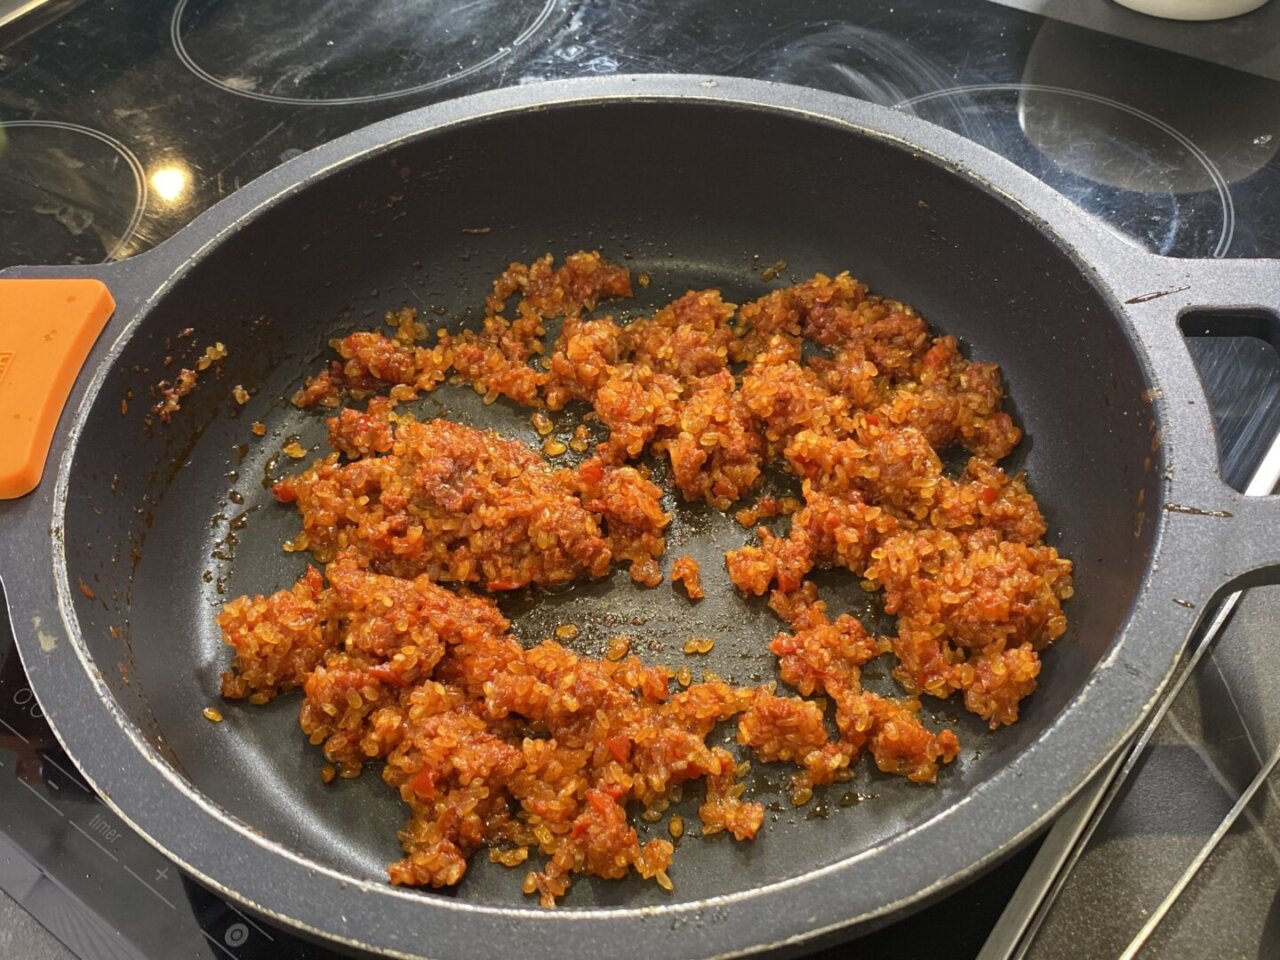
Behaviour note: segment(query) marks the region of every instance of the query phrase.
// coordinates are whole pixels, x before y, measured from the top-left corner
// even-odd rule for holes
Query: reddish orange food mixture
[[[682,583],[686,593],[689,598],[696,601],[706,596],[701,584],[701,573],[700,566],[696,560],[688,556],[680,556],[674,562],[672,568],[672,581]]]
[[[714,290],[691,291],[653,315],[624,325],[589,311],[632,292],[629,272],[594,253],[577,253],[557,268],[550,257],[512,266],[495,282],[481,330],[429,336],[412,309],[388,317],[395,332],[361,331],[333,343],[340,360],[305,384],[294,404],[330,407],[328,456],[275,485],[276,498],[299,509],[303,528],[285,549],[309,552],[319,564],[287,591],[230,601],[217,619],[236,659],[223,678],[223,695],[261,703],[294,688],[303,692],[302,729],[328,760],[326,779],[355,776],[373,759],[411,811],[393,884],[456,885],[477,849],[514,868],[536,849],[547,861],[527,874],[523,889],[551,907],[579,873],[615,879],[633,871],[669,889],[673,844],[659,837],[641,844],[625,808],[633,801],[653,820],[694,780],[703,780],[702,831],[750,839],[763,825],[763,807],[743,797],[746,764],[705,740],[717,724],[738,717],[738,742],[763,761],[795,764],[790,799],[805,804],[815,788],[845,779],[864,751],[882,771],[929,784],[960,749],[954,731],[933,731],[920,720],[920,696],[962,694],[965,706],[995,727],[1014,722],[1040,671],[1039,652],[1066,629],[1061,603],[1071,596],[1071,564],[1042,542],[1047,528],[1023,479],[997,466],[1022,436],[1004,411],[998,368],[962,358],[954,338],[934,336],[912,307],[874,295],[847,274],[812,279],[737,308]],[[725,555],[731,580],[744,594],[763,596],[789,628],[770,643],[789,695],[644,664],[618,642],[600,659],[582,656],[553,641],[522,648],[495,603],[480,593],[603,577],[618,563],[643,587],[659,584],[668,516],[641,456],[663,456],[682,496],[726,511],[757,488],[765,466],[777,462],[801,479],[803,501],[765,497],[734,514],[743,525],[789,515],[785,535],[758,527],[754,542]],[[491,401],[502,395],[541,411],[585,401],[609,433],[594,455],[574,468],[556,468],[520,442],[439,419],[421,423],[396,407],[453,376]],[[848,569],[898,617],[896,637],[874,637],[849,614],[832,619],[808,574],[832,566]],[[861,689],[861,665],[891,650],[905,698],[886,698]],[[692,600],[704,596],[697,562],[680,556],[671,571]],[[945,474],[939,453],[959,446],[971,455],[958,478]],[[563,317],[559,336],[547,344],[545,321]],[[544,413],[534,413],[539,435],[552,430]],[[369,396],[364,411],[343,405]]]

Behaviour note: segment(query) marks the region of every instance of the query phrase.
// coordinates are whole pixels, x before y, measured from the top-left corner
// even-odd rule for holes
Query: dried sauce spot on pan
[[[196,388],[200,374],[229,355],[227,349],[220,341],[206,348],[195,363],[195,369],[182,368],[174,380],[162,380],[151,390],[156,399],[151,411],[164,423],[169,423],[173,414],[180,409],[182,400]]]

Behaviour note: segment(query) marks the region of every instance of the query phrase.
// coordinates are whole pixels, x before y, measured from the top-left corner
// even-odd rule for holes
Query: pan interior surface
[[[295,511],[275,503],[263,482],[323,452],[324,411],[297,411],[287,398],[326,361],[329,338],[379,324],[385,311],[410,305],[432,326],[473,323],[492,278],[512,261],[595,248],[654,279],[635,301],[602,308],[631,317],[693,287],[718,287],[739,303],[793,280],[848,269],[875,290],[914,304],[937,331],[958,335],[968,355],[1001,364],[1014,417],[1028,434],[1011,465],[1026,470],[1051,527],[1050,542],[1076,562],[1076,598],[1065,607],[1072,626],[1048,653],[1040,684],[1016,725],[992,735],[957,702],[925,701],[926,715],[956,727],[964,752],[931,789],[879,774],[864,759],[853,779],[794,809],[785,800],[787,770],[756,764],[754,788],[771,811],[754,843],[686,835],[675,857],[672,894],[651,883],[578,881],[564,906],[654,906],[759,888],[856,855],[946,810],[1031,748],[1081,688],[1126,620],[1141,584],[1153,536],[1139,505],[1159,501],[1142,365],[1104,297],[1052,239],[980,184],[902,146],[834,123],[776,110],[674,100],[566,104],[487,118],[427,133],[327,174],[247,220],[186,270],[147,315],[101,390],[75,452],[65,528],[69,582],[91,588],[74,600],[85,643],[123,711],[181,777],[251,829],[304,857],[357,878],[383,881],[406,813],[373,764],[359,780],[321,783],[322,756],[298,731],[296,695],[262,707],[220,701],[217,678],[231,661],[212,620],[222,602],[241,593],[266,593],[292,583],[306,561],[279,548],[298,529]],[[725,515],[670,500],[676,518],[663,567],[685,552],[701,560],[708,599],[694,607],[669,585],[641,591],[622,572],[555,597],[518,596],[503,602],[520,637],[536,642],[564,621],[583,627],[574,647],[597,655],[611,635],[628,633],[641,657],[749,682],[776,677],[766,643],[782,626],[763,604],[735,596],[721,556],[751,536]],[[468,389],[446,387],[413,407],[420,416],[443,415],[537,443],[526,409],[481,403]],[[227,347],[169,423],[145,425],[152,389],[216,341]],[[459,889],[437,895],[502,906],[519,906],[521,875],[477,856]],[[824,580],[834,608],[866,609],[852,575]],[[685,657],[680,646],[693,633],[717,639],[710,656]],[[869,686],[893,692],[884,660],[868,668]],[[295,436],[309,453],[296,462],[279,452]],[[698,796],[675,807],[694,828]],[[760,273],[780,259],[788,265],[771,284]],[[219,725],[201,718],[209,705],[226,716]],[[244,406],[232,397],[236,384],[251,392]]]

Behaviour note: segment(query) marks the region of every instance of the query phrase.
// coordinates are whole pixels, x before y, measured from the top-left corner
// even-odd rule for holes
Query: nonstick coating
[[[1071,627],[1046,655],[1042,682],[1017,725],[991,735],[957,703],[926,702],[926,714],[957,729],[965,749],[929,789],[858,766],[855,778],[796,810],[784,802],[786,770],[757,764],[753,786],[772,811],[755,843],[688,836],[675,854],[673,894],[647,882],[579,880],[558,916],[590,907],[665,908],[784,883],[862,855],[982,794],[981,785],[1009,769],[1053,727],[1108,653],[1140,594],[1159,528],[1147,510],[1162,497],[1162,464],[1146,363],[1118,320],[1114,303],[1059,241],[1003,196],[905,144],[795,111],[721,102],[634,99],[554,104],[461,122],[378,149],[241,220],[202,252],[153,303],[120,352],[79,430],[67,477],[64,535],[67,583],[90,586],[94,599],[72,589],[79,632],[118,708],[186,783],[277,848],[259,851],[263,861],[301,858],[349,877],[361,905],[373,903],[361,880],[382,883],[405,812],[373,767],[355,782],[320,783],[321,754],[298,732],[296,695],[262,707],[219,701],[218,675],[230,662],[212,619],[225,598],[289,585],[306,561],[279,548],[298,528],[294,509],[274,503],[262,479],[302,466],[278,452],[295,435],[313,454],[323,450],[324,412],[293,409],[287,397],[328,358],[328,339],[379,323],[383,313],[409,304],[430,324],[452,328],[474,321],[491,279],[511,261],[594,248],[654,280],[634,301],[601,308],[633,317],[692,287],[718,287],[736,303],[815,273],[848,269],[874,289],[914,304],[938,331],[958,335],[969,356],[1001,364],[1013,414],[1028,436],[1006,467],[1026,470],[1050,525],[1049,541],[1076,562],[1076,597],[1066,607]],[[695,607],[669,586],[639,590],[622,574],[551,597],[522,594],[503,600],[520,636],[534,642],[569,620],[584,628],[574,647],[596,655],[613,634],[627,633],[645,660],[714,670],[743,684],[777,676],[764,645],[781,626],[763,604],[735,596],[723,568],[723,550],[748,542],[749,533],[715,511],[670,500],[675,519],[663,568],[683,552],[701,559],[708,598]],[[437,923],[530,923],[518,872],[491,865],[480,854],[456,892],[417,894],[424,930]],[[525,410],[450,386],[414,405],[416,412],[492,428],[537,444]],[[150,388],[216,340],[229,350],[168,424],[147,424]],[[433,950],[410,930],[377,939],[339,897],[330,908],[343,917],[319,932],[410,952]],[[832,603],[875,616],[850,574],[823,580]],[[957,876],[925,857],[905,865],[920,895]],[[1101,746],[1078,710],[1078,736],[1057,745],[1092,756],[1117,743],[1118,722]],[[441,919],[430,905],[453,900],[522,912]],[[970,865],[988,862],[1017,837],[967,836]],[[689,940],[689,953],[741,948],[740,938],[704,931]],[[679,647],[691,633],[717,639],[711,656],[685,658]],[[1130,724],[1158,681],[1145,677],[1133,692]],[[869,686],[893,692],[886,662],[869,668]],[[1028,790],[1032,815],[1066,799]],[[143,260],[128,283],[161,287]],[[570,956],[592,951],[569,927],[564,944]],[[802,937],[804,920],[778,918],[779,928]],[[1166,644],[1151,677],[1161,676],[1176,646]],[[785,259],[780,278],[765,283],[762,269]],[[200,716],[212,704],[227,718],[216,726]],[[231,397],[238,383],[253,395],[244,407]],[[696,825],[696,797],[677,808]],[[194,861],[195,871],[218,883],[218,870]],[[261,440],[249,432],[256,419],[268,426]],[[1017,806],[1021,796],[1005,791],[998,802]],[[145,830],[146,811],[125,810]],[[533,955],[555,952],[538,939]]]

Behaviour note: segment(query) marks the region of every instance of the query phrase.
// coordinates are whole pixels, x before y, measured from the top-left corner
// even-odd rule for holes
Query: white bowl
[[[1183,20],[1210,20],[1228,18],[1244,14],[1263,6],[1268,0],[1115,0],[1118,4],[1142,13],[1165,18]]]

